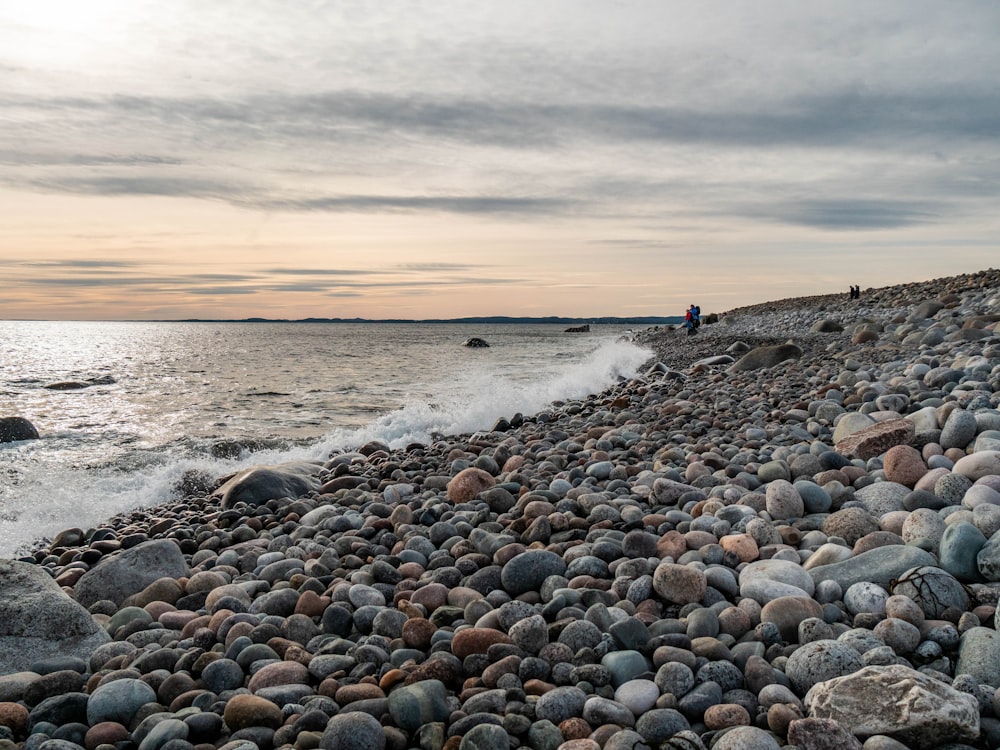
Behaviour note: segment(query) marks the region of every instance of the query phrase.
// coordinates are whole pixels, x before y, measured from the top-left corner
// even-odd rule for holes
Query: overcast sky
[[[693,302],[710,312],[770,299],[921,280],[996,266],[1000,238],[1000,3],[961,1],[655,1],[352,2],[290,1],[0,0],[0,318],[90,319],[216,317],[452,317],[470,315],[676,315]]]

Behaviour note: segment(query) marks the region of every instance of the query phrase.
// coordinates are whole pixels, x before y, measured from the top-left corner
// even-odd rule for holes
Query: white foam
[[[394,448],[401,448],[413,442],[431,443],[435,434],[462,434],[490,428],[500,418],[509,418],[516,413],[534,414],[556,400],[577,399],[603,391],[622,377],[631,378],[652,353],[629,342],[621,341],[605,341],[598,346],[581,362],[552,362],[545,370],[506,376],[484,369],[472,371],[458,382],[450,382],[447,387],[448,396],[439,404],[414,403],[382,416],[360,429],[334,431],[320,446],[326,451],[352,449],[372,440],[379,440]]]

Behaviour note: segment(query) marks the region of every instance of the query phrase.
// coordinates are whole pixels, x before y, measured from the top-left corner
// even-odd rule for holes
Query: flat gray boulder
[[[0,559],[0,675],[10,675],[28,670],[34,662],[52,657],[69,656],[81,658],[87,661],[94,650],[112,638],[98,625],[84,607],[70,598],[44,569],[29,563]]]
[[[213,493],[213,497],[220,499],[223,508],[228,509],[241,502],[254,506],[263,504],[271,500],[285,497],[296,498],[318,489],[320,485],[318,477],[321,467],[317,464],[306,462],[290,462],[281,464],[255,467],[239,472]]]
[[[843,332],[844,328],[840,322],[834,319],[823,319],[814,323],[810,328],[811,332],[826,333],[834,333]]]
[[[732,363],[735,361],[733,357],[727,354],[704,357],[703,358],[693,363],[691,367],[704,366],[723,365]]]
[[[755,348],[745,354],[728,369],[729,372],[737,372],[754,370],[774,366],[787,360],[795,360],[801,358],[803,354],[802,349],[791,342],[774,346],[764,346]]]
[[[106,557],[79,579],[74,588],[74,599],[88,609],[97,600],[110,600],[120,606],[126,598],[141,591],[160,578],[181,578],[189,575],[189,568],[177,544],[167,538],[145,542],[118,554]]]
[[[817,584],[825,580],[835,580],[844,591],[856,582],[871,582],[887,588],[893,580],[912,568],[922,566],[933,566],[938,563],[932,554],[915,546],[901,545],[889,545],[872,549],[842,561],[811,568],[809,573]]]

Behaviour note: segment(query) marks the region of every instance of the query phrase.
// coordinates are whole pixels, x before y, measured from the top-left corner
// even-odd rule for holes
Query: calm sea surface
[[[622,328],[595,326],[590,334],[565,334],[564,326],[526,325],[42,322],[0,321],[0,416],[25,416],[40,430],[42,440],[0,445],[0,556],[11,557],[34,540],[71,526],[95,526],[116,512],[171,500],[172,488],[186,469],[201,469],[220,475],[248,465],[296,459],[323,459],[333,450],[354,448],[375,437],[397,447],[414,441],[429,442],[432,433],[450,434],[489,429],[497,418],[536,412],[553,400],[579,398],[603,390],[620,376],[631,377],[650,353],[621,340]],[[461,345],[470,335],[485,338],[491,347],[475,350]],[[71,390],[54,390],[45,386],[73,381],[98,384]]]

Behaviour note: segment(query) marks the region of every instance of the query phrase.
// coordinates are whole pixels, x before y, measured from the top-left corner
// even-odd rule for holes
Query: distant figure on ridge
[[[694,326],[696,329],[701,327],[700,305],[694,305],[692,306],[694,318]]]
[[[695,305],[692,304],[686,312],[684,325],[687,330],[687,335],[692,335],[696,333],[697,329],[695,309]]]

